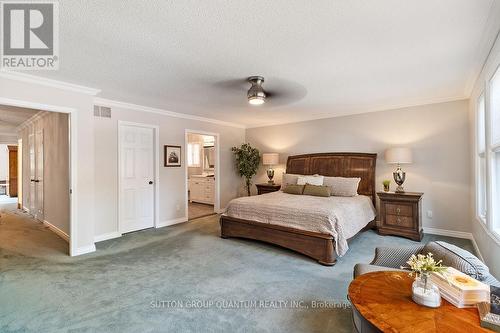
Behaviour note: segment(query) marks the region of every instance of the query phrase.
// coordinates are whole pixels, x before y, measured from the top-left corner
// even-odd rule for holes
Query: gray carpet
[[[175,226],[129,234],[119,239],[98,243],[96,253],[74,258],[68,257],[57,236],[45,229],[45,245],[56,244],[50,252],[23,248],[22,243],[41,230],[22,214],[4,213],[0,224],[0,332],[295,332],[352,332],[351,319],[346,294],[354,263],[371,261],[375,246],[394,246],[414,244],[411,240],[389,236],[383,237],[371,231],[362,233],[350,243],[350,251],[332,267],[325,267],[306,257],[281,248],[253,241],[218,238],[218,216],[211,216]],[[467,240],[426,235],[424,241],[441,239],[471,250],[473,245]],[[313,308],[313,303],[322,301],[331,304],[329,308]],[[9,233],[16,239],[2,236]]]

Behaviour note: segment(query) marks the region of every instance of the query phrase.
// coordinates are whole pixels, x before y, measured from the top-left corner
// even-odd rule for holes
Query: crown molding
[[[379,106],[369,109],[364,109],[359,108],[360,112],[346,112],[335,114],[324,114],[316,116],[306,117],[296,120],[286,121],[281,121],[266,123],[255,125],[250,125],[246,126],[247,129],[265,127],[280,125],[291,124],[311,121],[316,120],[359,115],[369,113],[395,110],[428,105],[450,102],[456,101],[465,100],[469,99],[469,97],[464,95],[459,96],[439,98],[409,102],[405,103],[388,105],[383,105]]]
[[[14,72],[10,71],[0,70],[0,78],[2,78],[24,82],[41,85],[68,91],[76,92],[80,93],[94,96],[101,92],[101,90],[80,85],[65,82],[32,75],[18,72]]]
[[[18,132],[22,130],[32,124],[36,121],[42,118],[51,112],[49,111],[40,111],[26,120],[18,126],[16,128],[16,132]]]
[[[485,66],[493,48],[500,35],[500,20],[497,19],[500,15],[500,2],[494,1],[491,6],[489,14],[484,24],[484,28],[482,38],[480,39],[476,48],[477,51],[472,66],[470,73],[465,86],[464,94],[470,98],[477,81],[479,78]]]
[[[118,101],[95,97],[94,100],[94,104],[100,106],[120,108],[128,109],[138,111],[152,113],[179,118],[211,123],[226,126],[240,128],[246,128],[246,126],[241,124],[223,121],[221,120],[209,118],[187,114],[170,111],[162,109]]]

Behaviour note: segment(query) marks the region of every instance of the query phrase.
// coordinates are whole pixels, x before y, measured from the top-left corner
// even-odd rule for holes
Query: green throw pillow
[[[331,190],[329,186],[323,185],[314,185],[306,184],[303,193],[303,195],[309,195],[314,196],[327,197],[331,196]]]
[[[283,192],[285,193],[298,195],[302,195],[305,186],[303,185],[289,184],[284,187]]]

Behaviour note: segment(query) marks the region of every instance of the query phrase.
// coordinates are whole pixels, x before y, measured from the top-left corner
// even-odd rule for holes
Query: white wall
[[[0,81],[0,104],[5,104],[23,107],[38,108],[43,105],[44,109],[59,110],[63,109],[68,111],[75,110],[71,128],[73,143],[77,149],[72,159],[76,177],[75,181],[72,185],[73,189],[72,200],[75,208],[72,213],[78,222],[74,230],[71,230],[71,236],[77,235],[71,239],[70,251],[73,255],[91,251],[95,249],[94,244],[94,138],[93,115],[93,97],[91,93],[86,93],[60,88],[53,84],[45,85],[34,83],[29,79],[17,80],[1,76]]]
[[[2,180],[2,181],[7,179],[8,171],[8,152],[7,145],[3,144],[0,144],[0,180]]]
[[[382,190],[382,180],[391,179],[391,190],[396,187],[391,173],[396,166],[386,164],[383,158],[384,150],[392,146],[405,146],[413,148],[414,164],[402,166],[408,175],[405,184],[406,191],[424,192],[423,203],[423,226],[428,227],[470,232],[470,210],[469,201],[471,180],[470,179],[468,106],[466,100],[370,113],[258,128],[247,129],[246,140],[262,152],[280,152],[280,167],[276,168],[275,180],[281,183],[281,175],[286,163],[287,155],[321,152],[361,152],[378,153],[376,176],[376,189]],[[266,182],[265,168],[261,167],[253,182]],[[427,210],[433,210],[433,219],[427,217]]]
[[[160,205],[160,223],[164,224],[181,219],[187,219],[185,212],[187,203],[185,199],[185,183],[187,175],[185,173],[185,129],[204,131],[220,134],[220,192],[221,208],[224,208],[228,201],[237,196],[241,181],[234,167],[234,161],[231,147],[242,144],[245,139],[245,130],[243,129],[194,120],[179,118],[152,113],[113,107],[111,119],[95,117],[93,121],[95,129],[95,184],[96,184],[94,201],[95,209],[95,235],[99,238],[118,232],[118,158],[118,120],[156,125],[160,127],[160,140],[160,195],[159,199]],[[182,146],[182,167],[176,168],[169,168],[163,167],[163,146],[168,144]]]
[[[500,65],[500,37],[498,37],[483,68],[481,74],[476,82],[470,101],[469,110],[470,108],[470,144],[472,148],[469,157],[469,163],[474,166],[471,170],[471,194],[469,203],[471,208],[471,213],[469,217],[472,227],[472,231],[482,255],[489,266],[492,273],[498,278],[500,278],[500,240],[493,235],[487,229],[477,218],[475,209],[476,197],[475,146],[476,148],[476,132],[475,111],[478,98],[484,90],[484,87]],[[493,203],[491,204],[499,205],[499,202]]]

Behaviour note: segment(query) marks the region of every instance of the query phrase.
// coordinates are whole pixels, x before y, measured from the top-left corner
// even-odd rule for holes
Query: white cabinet
[[[215,190],[215,181],[214,177],[193,177],[189,179],[189,189],[190,193],[189,200],[192,202],[197,202],[209,204],[214,204]]]

